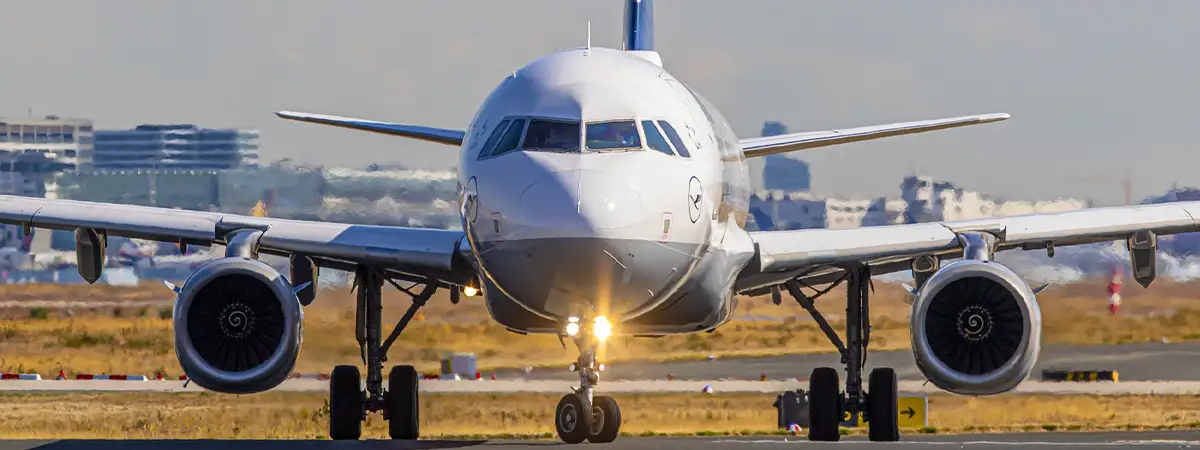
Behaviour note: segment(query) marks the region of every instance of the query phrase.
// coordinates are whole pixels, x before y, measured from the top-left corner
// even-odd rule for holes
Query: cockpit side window
[[[525,128],[526,119],[515,119],[507,131],[501,139],[494,152],[489,156],[498,156],[512,151],[518,148],[523,133]]]
[[[484,158],[488,156],[493,152],[496,145],[503,134],[507,130],[510,120],[506,119],[498,124],[485,142],[480,151],[478,158]]]
[[[588,123],[586,127],[586,145],[589,150],[605,151],[616,150],[638,150],[642,148],[641,138],[635,122],[630,120],[616,121]]]
[[[646,137],[647,144],[651,149],[673,156],[675,155],[671,148],[670,145],[655,125],[653,121],[647,120],[640,122]]]
[[[542,151],[572,153],[580,153],[580,135],[581,131],[579,122],[549,120],[545,119],[532,119],[526,133],[522,147],[524,151]]]
[[[658,123],[661,127],[664,133],[673,145],[681,157],[690,158],[690,153],[682,140],[676,131],[671,125],[670,123],[664,120],[659,120]]]

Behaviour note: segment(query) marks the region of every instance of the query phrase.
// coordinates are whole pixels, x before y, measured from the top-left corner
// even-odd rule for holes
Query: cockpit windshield
[[[589,150],[630,150],[642,148],[641,140],[635,121],[628,121],[617,121],[588,123],[586,127],[586,145]]]
[[[560,121],[533,119],[530,124],[526,134],[522,148],[526,151],[544,151],[574,153],[580,152],[580,126],[579,122]]]

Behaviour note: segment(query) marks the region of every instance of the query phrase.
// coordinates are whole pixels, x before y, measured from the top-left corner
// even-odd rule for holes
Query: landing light
[[[478,289],[474,287],[470,286],[464,286],[463,289],[463,293],[468,297],[472,297],[478,294]]]
[[[610,324],[604,316],[599,316],[594,319],[593,330],[597,338],[602,341],[606,340],[611,334],[612,329]]]
[[[577,335],[579,331],[580,327],[577,322],[569,322],[566,327],[566,331],[567,335],[572,337]]]

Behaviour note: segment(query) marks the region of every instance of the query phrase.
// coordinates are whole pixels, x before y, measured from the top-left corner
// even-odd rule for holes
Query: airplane
[[[448,289],[452,303],[481,292],[493,320],[516,334],[553,334],[576,345],[579,387],[561,398],[554,413],[556,434],[566,443],[614,441],[621,427],[620,408],[612,397],[595,393],[604,366],[597,353],[613,335],[649,337],[712,331],[729,320],[741,295],[770,295],[781,304],[784,291],[811,314],[843,358],[845,386],[836,368],[814,368],[809,379],[810,441],[836,441],[844,413],[862,413],[873,441],[899,440],[896,371],[885,367],[862,373],[870,339],[871,276],[911,270],[917,294],[910,315],[913,354],[923,375],[941,389],[958,394],[991,395],[1010,391],[1029,375],[1041,349],[1041,316],[1035,294],[1023,280],[992,258],[996,252],[1018,249],[1054,251],[1056,247],[1106,241],[1127,241],[1135,280],[1146,286],[1154,279],[1156,236],[1200,230],[1200,202],[1102,208],[1037,215],[858,228],[747,232],[745,228],[750,193],[747,158],[1006,120],[1008,114],[989,114],[741,139],[713,104],[668,72],[654,45],[653,1],[626,0],[622,49],[582,46],[545,55],[503,77],[464,129],[449,129],[280,110],[281,118],[428,141],[459,148],[459,230],[354,225],[99,203],[5,196],[0,203],[0,223],[75,231],[80,273],[91,282],[99,276],[106,236],[123,236],[189,245],[225,245],[225,254],[195,271],[175,292],[174,335],[178,360],[191,381],[210,391],[239,394],[267,391],[287,379],[300,350],[304,307],[314,301],[319,267],[353,272],[357,303],[356,337],[366,371],[365,389],[358,365],[338,365],[331,374],[329,434],[334,439],[358,439],[368,413],[383,413],[393,439],[418,439],[419,377],[411,365],[392,366],[385,387],[383,372],[389,348],[436,289]],[[843,340],[823,317],[813,300],[846,283],[846,322]],[[381,292],[388,283],[413,298],[404,316],[387,335],[381,323]],[[261,254],[289,258],[286,276],[258,259]]]

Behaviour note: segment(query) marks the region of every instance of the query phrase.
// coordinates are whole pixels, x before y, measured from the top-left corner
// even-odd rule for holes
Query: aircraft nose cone
[[[642,220],[642,200],[640,195],[617,175],[607,172],[583,170],[570,170],[549,175],[530,185],[520,197],[518,218],[524,232],[519,234],[523,237],[551,238],[556,237],[603,237],[611,235],[614,230],[634,225]]]
[[[605,238],[575,238],[559,237],[510,240],[491,244],[482,254],[483,261],[494,281],[516,300],[531,308],[561,316],[592,310],[604,315],[618,316],[640,307],[657,298],[684,276],[693,260],[691,254],[696,244],[667,245],[648,240]]]

